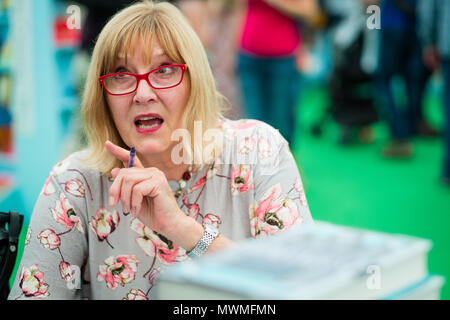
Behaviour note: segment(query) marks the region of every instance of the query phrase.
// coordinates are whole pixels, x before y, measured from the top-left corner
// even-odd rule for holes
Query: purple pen
[[[129,159],[128,164],[128,168],[130,168],[134,166],[134,162],[136,154],[135,147],[133,146],[130,151]]]

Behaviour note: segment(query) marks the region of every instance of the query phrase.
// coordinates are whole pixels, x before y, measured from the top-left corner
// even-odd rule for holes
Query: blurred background
[[[172,0],[188,18],[207,49],[217,86],[230,102],[229,118],[254,118],[265,121],[278,129],[289,142],[299,167],[313,218],[338,224],[432,239],[434,245],[429,256],[429,271],[450,277],[450,32],[450,0]],[[14,210],[26,215],[21,240],[22,247],[33,206],[53,165],[85,144],[79,116],[81,95],[95,39],[109,17],[132,1],[104,0],[92,1],[30,0],[0,0],[0,211]],[[442,291],[442,299],[450,299],[450,286],[447,282]]]

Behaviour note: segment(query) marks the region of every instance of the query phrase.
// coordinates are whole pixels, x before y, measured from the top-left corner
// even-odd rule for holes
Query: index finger
[[[123,162],[125,168],[127,166],[130,154],[130,151],[118,146],[111,142],[111,141],[107,140],[105,143],[105,146],[109,152],[119,160]],[[136,155],[134,163],[134,167],[138,167],[143,168],[143,167],[140,161]]]

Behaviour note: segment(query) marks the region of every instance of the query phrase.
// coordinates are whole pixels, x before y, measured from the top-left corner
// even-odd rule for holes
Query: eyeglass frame
[[[141,80],[146,80],[150,87],[157,90],[163,89],[167,89],[175,87],[179,85],[183,80],[185,72],[187,68],[187,64],[172,64],[170,65],[164,65],[160,67],[153,69],[148,72],[144,74],[139,74],[123,72],[119,72],[105,75],[99,77],[99,83],[108,94],[116,96],[125,95],[131,94],[137,91]],[[180,81],[176,84],[168,87],[157,88],[152,85],[149,79],[150,74],[156,71],[168,67],[180,67],[182,71],[181,77]],[[135,77],[137,81],[136,84],[136,88],[132,91],[126,93],[122,93],[116,94],[110,92],[106,87],[104,78],[105,78],[120,74],[125,75],[130,75]]]

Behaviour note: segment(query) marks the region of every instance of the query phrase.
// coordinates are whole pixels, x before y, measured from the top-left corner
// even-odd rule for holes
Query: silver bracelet
[[[189,257],[193,259],[201,257],[206,251],[212,242],[219,234],[219,230],[215,227],[211,225],[205,223],[204,228],[204,233],[202,237],[191,251],[187,253],[188,257]]]

